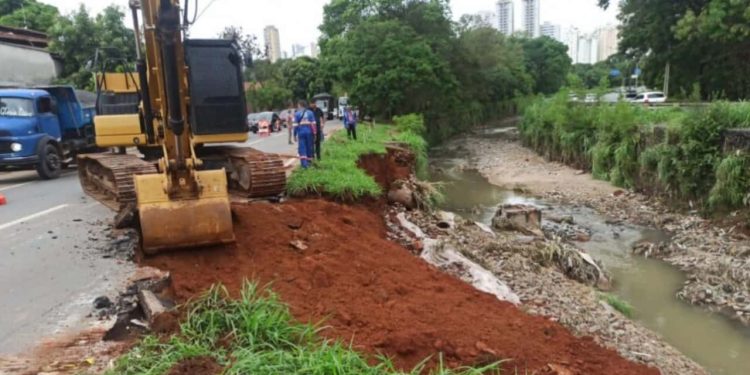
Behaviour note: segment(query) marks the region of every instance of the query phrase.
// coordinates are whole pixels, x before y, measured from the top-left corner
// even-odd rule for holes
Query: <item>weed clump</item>
[[[167,340],[162,340],[154,336],[148,336],[130,351],[119,359],[109,374],[128,375],[164,374],[177,363],[192,358],[203,357],[212,359],[224,369],[223,374],[239,375],[244,374],[401,374],[387,358],[379,358],[373,366],[361,355],[339,342],[320,339],[317,334],[319,328],[309,325],[294,323],[287,307],[281,303],[276,295],[267,290],[261,291],[256,284],[246,282],[239,299],[230,299],[226,289],[216,285],[200,298],[188,305],[189,312],[178,333]],[[431,373],[447,375],[456,374],[481,374],[497,370],[497,364],[475,369],[471,368],[455,370],[447,370],[441,362]],[[425,373],[424,362],[409,373],[414,374]]]
[[[628,318],[632,318],[634,313],[634,308],[628,302],[621,299],[617,296],[612,294],[606,293],[602,293],[601,298],[608,304],[616,310],[621,313]]]

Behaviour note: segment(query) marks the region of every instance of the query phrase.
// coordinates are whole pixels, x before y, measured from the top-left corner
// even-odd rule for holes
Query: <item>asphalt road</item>
[[[39,180],[35,171],[0,172],[0,193],[6,197],[8,203],[0,207],[0,355],[16,354],[36,345],[44,338],[81,329],[90,326],[95,318],[87,317],[93,312],[92,303],[96,297],[104,295],[114,299],[136,267],[131,263],[111,256],[109,252],[112,239],[108,237],[110,223],[114,213],[83,193],[78,182],[76,171],[72,169],[64,172],[59,179],[48,181]],[[286,130],[266,137],[253,134],[246,144],[263,151],[296,156],[296,145],[289,145]],[[326,127],[326,133],[340,129],[341,123],[335,120]]]

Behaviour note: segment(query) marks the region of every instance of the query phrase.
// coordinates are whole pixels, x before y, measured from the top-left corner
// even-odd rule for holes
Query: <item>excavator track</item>
[[[78,156],[78,170],[80,183],[85,193],[111,209],[119,212],[124,206],[136,204],[136,197],[133,175],[159,173],[155,163],[144,161],[135,155],[106,153],[103,154],[87,154]]]
[[[278,155],[266,153],[250,148],[223,146],[212,146],[203,148],[198,152],[198,156],[208,165],[225,168],[227,172],[230,192],[233,196],[243,198],[260,198],[278,196],[286,190],[286,174],[283,161]]]
[[[286,185],[286,176],[283,161],[278,155],[264,153],[254,149],[225,146],[205,147],[199,156],[205,162],[208,169],[223,168],[227,171],[230,192],[233,196],[241,198],[261,198],[277,196],[284,192]],[[81,185],[85,193],[115,211],[120,212],[127,206],[134,206],[136,199],[133,175],[159,173],[155,163],[146,161],[135,155],[106,153],[80,155],[78,159],[78,172]]]

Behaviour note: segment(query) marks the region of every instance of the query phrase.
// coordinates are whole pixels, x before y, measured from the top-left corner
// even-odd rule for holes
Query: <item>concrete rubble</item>
[[[519,305],[521,309],[531,314],[545,316],[564,325],[578,336],[591,336],[602,345],[615,349],[625,358],[659,368],[663,374],[708,374],[699,365],[666,343],[656,334],[627,318],[603,301],[601,292],[595,288],[596,283],[583,283],[565,275],[590,272],[565,270],[565,263],[550,261],[550,248],[565,248],[568,252],[577,254],[583,262],[570,264],[570,268],[595,269],[601,274],[607,274],[590,256],[559,239],[530,236],[514,229],[496,230],[451,214],[454,224],[448,228],[443,225],[446,212],[431,213],[415,210],[407,210],[402,206],[394,206],[386,216],[389,227],[389,237],[405,246],[429,262],[482,290]],[[500,296],[496,291],[480,288],[483,271],[485,279],[495,280],[504,292]],[[413,246],[416,240],[423,246]]]

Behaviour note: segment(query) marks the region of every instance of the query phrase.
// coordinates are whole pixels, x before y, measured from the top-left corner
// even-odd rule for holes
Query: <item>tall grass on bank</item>
[[[417,173],[423,176],[427,168],[427,144],[423,137],[425,129],[424,121],[421,115],[412,114],[394,118],[394,125],[385,125],[377,124],[372,127],[363,124],[358,127],[358,141],[349,140],[344,132],[339,132],[331,136],[324,142],[322,160],[309,169],[297,169],[287,182],[287,191],[294,196],[308,194],[325,195],[344,200],[355,200],[365,197],[376,197],[382,194],[382,190],[375,180],[357,167],[357,162],[364,154],[386,154],[386,144],[393,142],[406,144],[417,156]]]
[[[745,156],[727,156],[722,153],[723,132],[727,129],[750,127],[750,103],[734,103],[718,102],[701,109],[651,108],[626,103],[590,105],[583,105],[569,101],[567,92],[562,92],[552,98],[540,98],[527,107],[519,127],[523,142],[549,158],[591,171],[595,178],[606,180],[616,185],[665,195],[676,201],[695,203],[706,209],[733,209],[748,203],[746,198],[750,169],[741,167],[745,165]]]
[[[220,286],[215,286],[197,300],[188,305],[189,312],[178,333],[165,340],[152,336],[146,337],[129,352],[117,360],[114,368],[107,374],[118,375],[159,375],[167,373],[177,362],[196,357],[210,357],[220,366],[224,368],[223,374],[237,375],[246,374],[303,374],[307,375],[352,374],[401,374],[387,358],[379,358],[373,366],[361,355],[339,342],[319,339],[316,327],[294,323],[286,306],[281,303],[276,295],[266,290],[261,292],[256,284],[246,283],[239,299],[230,299],[226,290]],[[443,375],[496,373],[498,364],[486,367],[449,370],[440,365],[430,373]],[[410,374],[419,374],[423,372],[425,365],[419,365]]]

